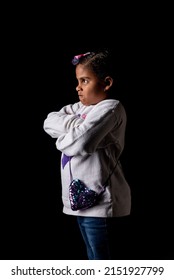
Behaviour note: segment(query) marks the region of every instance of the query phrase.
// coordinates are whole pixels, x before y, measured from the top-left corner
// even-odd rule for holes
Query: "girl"
[[[109,221],[114,217],[121,217],[129,215],[131,210],[131,197],[130,188],[125,178],[119,159],[124,147],[126,123],[126,113],[124,108],[120,101],[111,97],[116,81],[113,69],[113,63],[108,51],[101,51],[99,52],[89,52],[74,56],[72,63],[75,67],[77,83],[76,90],[79,98],[78,102],[64,106],[59,112],[50,112],[44,122],[44,130],[52,137],[56,139],[56,146],[58,150],[62,152],[61,161],[61,175],[62,189],[63,213],[70,215],[75,215],[83,238],[86,245],[88,258],[90,260],[107,260],[112,259],[109,236]],[[69,187],[72,177],[80,179],[89,187],[99,193],[110,173],[112,173],[108,181],[105,192],[102,195],[100,200],[96,205],[84,210],[72,211],[69,196]],[[116,163],[116,168],[114,169]]]

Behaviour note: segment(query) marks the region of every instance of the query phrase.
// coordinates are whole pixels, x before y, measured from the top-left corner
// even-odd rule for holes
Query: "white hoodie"
[[[44,129],[51,137],[56,138],[56,148],[62,152],[61,161],[62,198],[63,202],[63,213],[72,215],[98,217],[115,217],[129,215],[131,210],[131,195],[130,188],[124,176],[120,162],[119,162],[111,177],[99,203],[97,205],[87,209],[75,211],[71,210],[69,196],[69,187],[71,179],[69,162],[63,162],[66,156],[71,156],[71,167],[73,178],[77,178],[81,180],[89,187],[99,193],[102,186],[107,179],[123,150],[124,146],[126,123],[126,114],[123,106],[118,100],[112,99],[106,99],[94,105],[86,106],[79,102],[65,106],[60,111],[49,113],[44,123]]]

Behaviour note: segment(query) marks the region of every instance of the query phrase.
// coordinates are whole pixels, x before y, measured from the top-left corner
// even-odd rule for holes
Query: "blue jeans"
[[[111,258],[110,248],[109,243],[109,228],[108,219],[104,218],[92,217],[84,217],[79,216],[77,219],[78,224],[87,249],[87,255],[89,260],[110,260]]]

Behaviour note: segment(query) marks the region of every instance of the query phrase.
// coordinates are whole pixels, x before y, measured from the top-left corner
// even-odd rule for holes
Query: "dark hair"
[[[73,61],[72,59],[72,64],[75,65],[81,64],[89,68],[99,79],[103,80],[108,76],[112,77],[113,81],[112,85],[107,93],[110,97],[111,98],[116,98],[120,100],[123,100],[126,91],[125,86],[125,82],[122,76],[121,66],[119,53],[118,53],[114,50],[113,50],[106,48],[105,49],[101,49],[96,51],[88,52],[78,55],[74,56]]]
[[[113,69],[113,65],[114,63],[111,57],[111,55],[109,51],[107,50],[103,50],[105,51],[93,52],[89,52],[87,53],[74,56],[73,61],[72,59],[72,64],[75,65],[81,64],[87,67],[94,72],[99,79],[103,79],[107,76],[111,76],[113,78],[117,76],[117,72],[116,69]]]

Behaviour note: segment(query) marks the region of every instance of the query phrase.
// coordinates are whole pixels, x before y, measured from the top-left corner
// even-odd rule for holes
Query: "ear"
[[[108,91],[112,85],[113,83],[113,78],[109,76],[108,76],[104,79],[105,85],[105,91]]]

